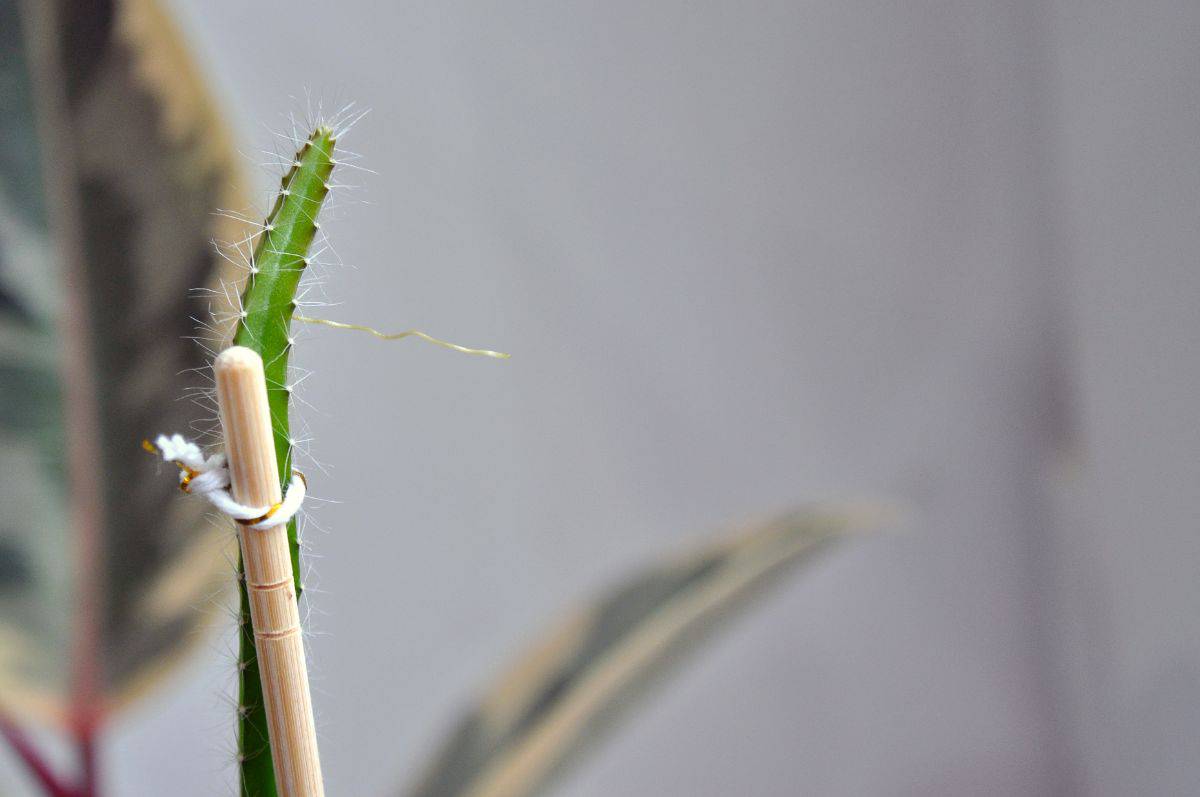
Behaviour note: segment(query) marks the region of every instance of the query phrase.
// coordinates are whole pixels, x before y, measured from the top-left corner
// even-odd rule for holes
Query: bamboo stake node
[[[275,775],[281,797],[323,797],[324,793],[287,533],[287,524],[261,530],[238,527],[264,699]],[[274,506],[282,500],[280,477],[276,461],[262,357],[248,347],[234,346],[223,351],[213,363],[233,498],[244,506]]]

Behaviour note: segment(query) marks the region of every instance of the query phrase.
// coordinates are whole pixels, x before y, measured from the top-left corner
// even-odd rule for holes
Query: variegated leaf
[[[672,663],[694,648],[723,620],[742,607],[770,581],[821,552],[845,532],[863,525],[860,516],[816,510],[792,513],[760,525],[751,526],[693,555],[643,570],[572,617],[533,648],[486,691],[476,707],[463,717],[408,797],[523,797],[535,793],[601,734],[602,730]]]
[[[204,519],[201,503],[181,500],[169,479],[154,478],[155,464],[140,448],[142,437],[161,430],[186,429],[196,409],[180,399],[204,362],[203,350],[187,339],[204,307],[188,290],[213,283],[220,262],[209,241],[237,235],[212,214],[215,207],[241,206],[233,190],[236,168],[227,136],[173,26],[154,0],[0,0],[0,78],[8,94],[0,120],[0,481],[0,701],[8,711],[93,722],[152,680],[193,640],[214,592],[232,584],[232,568],[223,555],[224,535]]]

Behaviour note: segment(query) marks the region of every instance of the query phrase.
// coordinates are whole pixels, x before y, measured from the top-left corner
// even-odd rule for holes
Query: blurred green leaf
[[[536,793],[601,735],[601,731],[686,652],[693,651],[720,622],[746,606],[762,588],[795,566],[808,562],[846,532],[861,527],[861,517],[812,509],[797,512],[743,530],[689,556],[638,573],[547,635],[486,691],[476,706],[462,718],[417,784],[404,793],[410,797],[521,797]]]

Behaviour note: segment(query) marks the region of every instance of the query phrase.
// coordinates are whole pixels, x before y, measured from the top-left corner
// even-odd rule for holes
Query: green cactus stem
[[[241,311],[232,343],[254,349],[264,360],[277,461],[283,487],[290,480],[293,464],[293,444],[289,422],[290,396],[288,369],[293,343],[291,327],[299,281],[309,262],[309,249],[319,227],[317,215],[329,190],[328,182],[334,166],[333,152],[336,141],[333,129],[322,125],[313,132],[295,156],[255,248],[250,273],[241,300]],[[277,792],[268,737],[268,728],[246,590],[239,560],[240,610],[238,738],[241,794],[251,797],[276,797]],[[297,599],[302,590],[296,520],[287,525]]]

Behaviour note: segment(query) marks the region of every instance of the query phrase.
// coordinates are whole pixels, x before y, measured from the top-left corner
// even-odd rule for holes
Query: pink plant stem
[[[47,797],[82,797],[93,792],[82,792],[65,786],[52,771],[24,733],[11,719],[8,715],[0,712],[0,733],[19,758],[23,761],[34,778],[43,788]]]
[[[96,785],[95,737],[102,703],[100,632],[104,591],[102,523],[106,513],[101,480],[95,476],[95,463],[102,461],[97,427],[100,417],[95,360],[90,337],[89,308],[85,288],[88,278],[79,173],[72,141],[71,120],[59,32],[71,17],[70,4],[30,0],[21,0],[19,15],[28,45],[37,116],[45,192],[55,253],[64,270],[64,311],[60,315],[60,333],[63,343],[62,377],[65,434],[71,443],[66,452],[70,524],[74,534],[73,566],[74,608],[71,648],[70,704],[76,744],[80,758],[81,789],[67,790],[54,778],[14,724],[5,718],[0,730],[53,795],[94,797]]]
[[[90,725],[80,729],[76,735],[76,739],[81,769],[80,787],[75,792],[76,797],[98,797],[98,762],[95,725]]]

